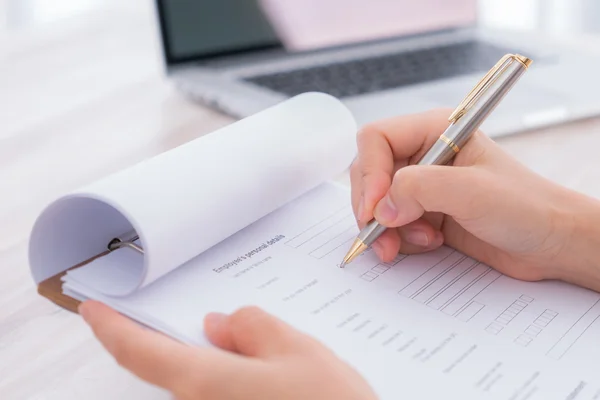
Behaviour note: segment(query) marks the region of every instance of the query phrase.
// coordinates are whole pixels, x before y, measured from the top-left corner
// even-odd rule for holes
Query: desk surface
[[[59,24],[14,31],[0,29],[0,122],[0,277],[0,372],[0,397],[4,399],[39,398],[47,399],[168,398],[166,394],[136,379],[116,365],[95,340],[80,318],[60,309],[37,295],[27,267],[25,247],[27,235],[36,214],[50,199],[100,177],[172,148],[231,122],[230,118],[186,101],[162,79],[150,2],[110,0],[102,10],[65,20]],[[517,158],[541,174],[569,187],[600,197],[600,158],[596,153],[600,140],[600,118],[498,139],[499,143]],[[577,39],[577,44],[597,47],[598,38]],[[1,11],[22,1],[0,0]]]

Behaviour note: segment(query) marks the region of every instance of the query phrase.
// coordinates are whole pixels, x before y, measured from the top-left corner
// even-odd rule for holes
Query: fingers
[[[395,173],[392,185],[388,193],[377,205],[374,212],[375,216],[380,223],[389,227],[396,227],[405,225],[418,219],[426,212],[438,212],[446,214],[456,219],[472,219],[479,216],[484,210],[489,209],[491,192],[486,187],[485,170],[461,167],[435,166],[409,166],[399,170]]]
[[[244,307],[229,315],[209,315],[205,320],[205,331],[210,341],[221,348],[248,356],[254,357],[267,358],[299,351],[306,350],[315,343],[309,337],[302,334],[281,320],[256,307]]]
[[[103,304],[91,301],[81,304],[79,312],[89,325],[98,339],[108,352],[113,355],[119,364],[135,373],[143,379],[163,387],[171,387],[173,378],[184,372],[184,366],[189,357],[186,346],[143,328]],[[159,364],[161,368],[149,368]]]
[[[353,210],[354,215],[360,229],[361,229],[365,226],[361,221],[361,217],[363,205],[361,204],[363,190],[362,179],[360,172],[359,160],[355,159],[350,168],[351,194],[351,202]]]
[[[400,252],[407,254],[413,254],[432,250],[442,245],[444,241],[444,235],[429,222],[422,218],[420,218],[395,230],[399,233],[401,245]]]
[[[377,141],[383,138],[387,143],[394,159],[399,160],[404,159],[419,158],[439,137],[442,132],[448,127],[449,123],[448,118],[452,111],[449,109],[437,109],[420,113],[400,116],[382,120],[368,125],[364,128],[359,136],[363,140],[359,142],[359,154],[362,155],[362,149],[361,145],[369,144],[373,141]],[[381,157],[379,153],[371,154],[376,157]]]
[[[226,384],[232,373],[237,376],[246,371],[242,369],[246,361],[234,357],[234,355],[209,348],[197,348],[185,345],[156,332],[146,329],[99,302],[87,301],[80,306],[79,311],[105,349],[114,357],[119,364],[147,382],[177,393],[196,390],[202,393],[210,393],[222,384]]]
[[[375,169],[363,168],[361,161],[357,159],[353,164],[350,170],[351,186],[351,192],[353,211],[359,227],[362,229],[373,217],[372,211],[376,203],[387,191],[391,183],[391,179],[392,171],[388,172],[379,171]]]
[[[389,143],[384,135],[376,128],[368,128],[359,133],[357,141],[358,141],[359,155],[356,164],[355,180],[358,184],[359,193],[354,196],[358,196],[357,219],[360,224],[365,224],[373,218],[372,211],[376,203],[387,191],[390,185],[394,169],[394,157]]]
[[[379,258],[384,262],[391,262],[399,253],[406,254],[417,254],[436,249],[444,243],[444,235],[428,221],[422,218],[420,218],[410,223],[396,229],[389,229],[384,232],[372,246],[373,249]]]
[[[396,229],[388,229],[382,234],[380,236],[371,246],[373,250],[382,261],[387,262],[393,260],[400,250],[401,246],[400,238]]]
[[[446,128],[448,124],[447,118],[451,111],[442,109],[418,114],[396,117],[366,125],[357,136],[358,156],[351,168],[352,200],[354,212],[361,227],[373,218],[373,210],[378,201],[382,198],[389,189],[394,171],[399,168],[410,164],[411,159],[417,160],[432,144]]]

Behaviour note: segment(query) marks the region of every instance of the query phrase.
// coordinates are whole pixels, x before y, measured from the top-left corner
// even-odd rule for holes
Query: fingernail
[[[213,328],[217,326],[223,322],[227,316],[226,314],[219,313],[213,312],[215,313],[210,313],[206,315],[205,319],[205,323],[209,328]]]
[[[380,259],[383,259],[384,254],[384,250],[382,246],[379,242],[374,242],[371,247],[373,247],[372,248]]]
[[[409,243],[419,246],[425,247],[429,245],[430,243],[429,239],[426,233],[422,231],[418,230],[411,230],[405,233],[405,240]]]
[[[386,196],[385,199],[379,202],[377,208],[376,212],[378,219],[382,222],[388,222],[390,223],[396,220],[398,215],[398,211],[395,205],[389,196]]]

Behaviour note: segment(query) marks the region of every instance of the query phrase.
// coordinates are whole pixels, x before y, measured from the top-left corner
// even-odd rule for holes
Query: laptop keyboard
[[[310,91],[324,92],[339,98],[347,97],[438,80],[472,73],[487,72],[505,53],[516,53],[515,49],[507,49],[477,41],[470,41],[432,48],[383,55],[369,58],[341,62],[251,77],[244,79],[248,82],[291,96]]]

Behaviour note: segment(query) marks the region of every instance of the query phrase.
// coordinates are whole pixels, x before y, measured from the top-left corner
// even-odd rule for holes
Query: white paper
[[[111,295],[125,295],[150,283],[262,217],[348,168],[355,154],[356,126],[353,116],[339,100],[321,93],[308,93],[293,98],[107,178],[59,199],[48,207],[37,220],[31,236],[30,262],[34,279],[39,282],[105,250],[111,239],[133,229],[138,233],[145,252],[143,257],[134,257],[125,265],[111,263],[112,255],[103,259],[101,268],[92,262],[92,267],[77,272],[89,274],[86,284],[98,291]]]
[[[118,298],[102,295],[81,284],[73,271],[66,276],[66,291],[80,298],[96,298],[141,322],[185,342],[197,345],[207,345],[202,331],[203,317],[211,311],[231,312],[244,305],[257,305],[320,340],[353,366],[370,382],[382,399],[435,399],[439,398],[525,400],[597,399],[600,394],[600,322],[600,294],[569,285],[555,282],[525,282],[514,280],[447,247],[426,254],[411,256],[400,255],[391,263],[381,263],[371,251],[367,251],[344,269],[337,268],[358,230],[351,211],[349,190],[330,184],[324,184],[248,227],[150,285],[129,296]],[[114,252],[114,257],[127,257],[124,253]]]

